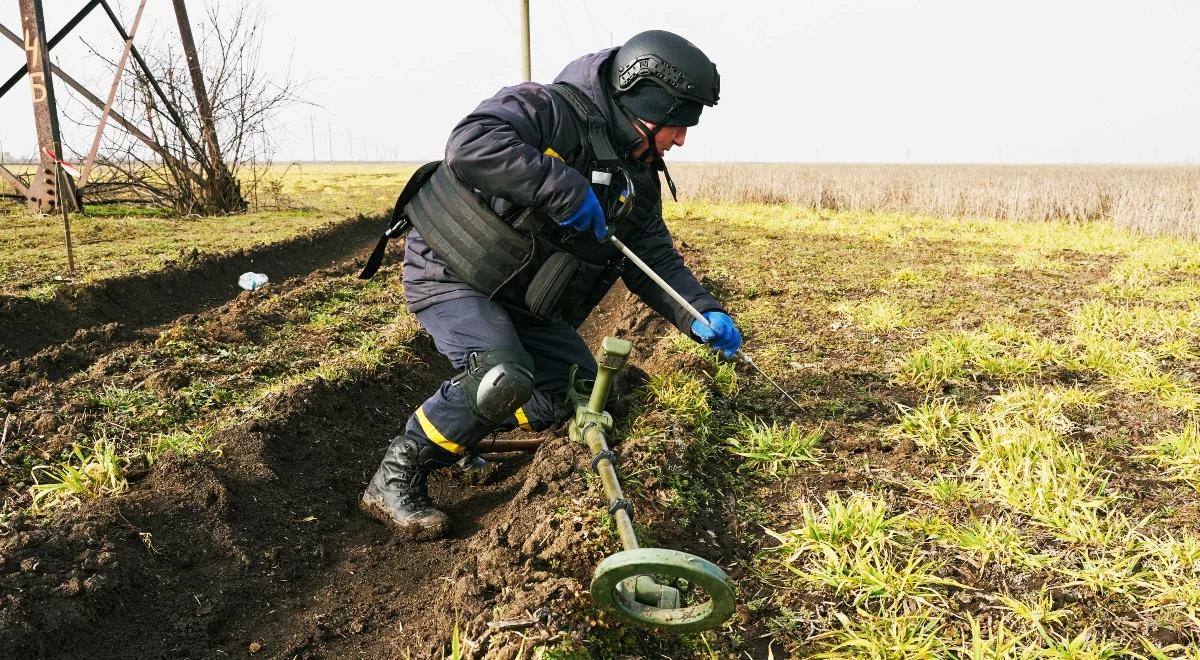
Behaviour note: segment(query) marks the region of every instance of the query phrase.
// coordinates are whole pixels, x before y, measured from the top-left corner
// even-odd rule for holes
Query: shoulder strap
[[[584,175],[589,176],[592,183],[604,186],[609,191],[601,197],[606,213],[610,219],[627,217],[632,210],[634,201],[637,195],[625,165],[612,146],[609,136],[606,121],[596,103],[577,87],[565,82],[558,82],[547,87],[570,105],[586,130],[586,140],[596,160],[589,166],[596,170]],[[614,181],[613,176],[619,173],[623,180]]]
[[[570,83],[558,82],[547,87],[568,102],[586,128],[588,140],[596,157],[597,161],[608,164],[620,163],[620,159],[612,146],[608,136],[607,125],[600,110],[596,105],[586,94]]]
[[[381,265],[388,242],[392,238],[404,235],[411,229],[412,224],[405,210],[409,202],[440,165],[442,161],[434,161],[421,166],[410,178],[398,197],[390,218],[384,232],[359,276],[360,279],[370,279],[377,271]]]

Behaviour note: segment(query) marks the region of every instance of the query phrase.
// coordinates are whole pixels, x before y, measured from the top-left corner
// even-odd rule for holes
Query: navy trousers
[[[495,431],[515,427],[536,431],[558,426],[574,412],[564,405],[571,365],[578,365],[578,378],[594,379],[597,366],[589,348],[574,327],[561,320],[547,321],[481,297],[466,297],[438,303],[417,313],[417,319],[433,338],[438,351],[447,357],[456,369],[463,370],[471,353],[500,348],[521,348],[532,356],[534,364],[534,388],[530,399],[518,409],[509,423],[496,426],[478,418],[471,410],[462,387],[447,380],[409,417],[404,434],[422,443],[431,443],[454,455],[445,457],[451,460],[464,453],[474,451],[480,440]]]

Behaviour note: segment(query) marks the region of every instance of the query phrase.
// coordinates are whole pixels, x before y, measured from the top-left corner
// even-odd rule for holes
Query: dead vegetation
[[[797,205],[814,210],[916,213],[942,217],[961,217],[1081,223],[1112,220],[1119,227],[1155,235],[1200,236],[1200,168],[1191,166],[1124,166],[868,165],[817,164],[698,163],[673,165],[672,172],[688,199]]]

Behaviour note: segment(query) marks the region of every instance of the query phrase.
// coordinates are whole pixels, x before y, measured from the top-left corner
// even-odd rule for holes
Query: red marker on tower
[[[46,147],[42,150],[46,155],[62,167],[63,171],[74,178],[79,178],[80,172],[75,166],[70,163],[59,158],[50,147]]]

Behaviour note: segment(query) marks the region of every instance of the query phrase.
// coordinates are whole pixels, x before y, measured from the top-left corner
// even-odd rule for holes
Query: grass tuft
[[[782,426],[775,422],[768,423],[743,417],[740,421],[737,435],[726,442],[730,452],[747,460],[747,466],[775,477],[790,475],[799,465],[816,462],[820,452],[817,446],[826,433],[822,426],[806,431],[794,422]]]
[[[1152,459],[1167,469],[1166,478],[1184,481],[1200,492],[1200,422],[1192,421],[1177,432],[1160,432],[1156,434],[1154,442],[1142,446],[1142,457]]]
[[[841,626],[817,636],[814,641],[830,643],[830,649],[811,657],[832,660],[837,659],[890,660],[900,658],[934,658],[947,657],[949,651],[945,642],[948,636],[941,617],[918,614],[903,616],[877,616],[860,610],[853,619],[840,612],[833,613]]]
[[[783,533],[768,532],[781,544],[770,551],[774,554],[782,553],[788,556],[783,563],[790,563],[806,553],[826,549],[840,550],[865,546],[887,544],[901,518],[888,515],[889,507],[880,497],[868,494],[855,493],[845,500],[835,492],[830,492],[824,505],[816,506],[806,503],[801,507],[802,526]]]
[[[31,488],[32,510],[36,513],[44,513],[76,502],[80,499],[87,499],[121,494],[128,486],[123,474],[125,459],[117,455],[113,446],[106,438],[97,440],[87,449],[77,444],[65,462],[55,465],[39,465],[32,470],[35,483]]]
[[[1013,564],[1027,554],[1027,543],[1020,531],[1011,522],[1001,519],[981,519],[973,517],[963,525],[949,528],[944,541],[947,545],[971,555],[975,560],[975,564],[982,569],[993,563],[1004,565]]]
[[[150,439],[146,452],[147,461],[151,464],[155,462],[164,454],[169,452],[181,456],[190,456],[207,453],[220,457],[223,453],[220,447],[215,447],[210,444],[208,434],[203,430],[195,432],[179,430],[168,433],[157,434]]]
[[[939,504],[954,504],[976,499],[981,495],[980,485],[975,481],[958,479],[952,476],[940,475],[928,481],[917,481],[909,485],[912,489]]]
[[[912,311],[904,309],[895,301],[885,297],[881,297],[858,302],[846,301],[833,305],[832,310],[846,317],[868,332],[884,332],[908,326],[913,322],[915,315]]]
[[[892,437],[910,439],[923,450],[941,456],[957,451],[965,442],[967,432],[972,422],[972,416],[959,410],[954,400],[949,398],[943,398],[926,402],[912,408],[900,404],[896,404],[901,414],[899,424],[891,428]]]
[[[692,426],[703,436],[711,424],[712,412],[708,399],[709,391],[705,382],[694,374],[675,372],[664,374],[658,374],[652,377],[648,385],[648,391],[659,409],[672,420]]]

